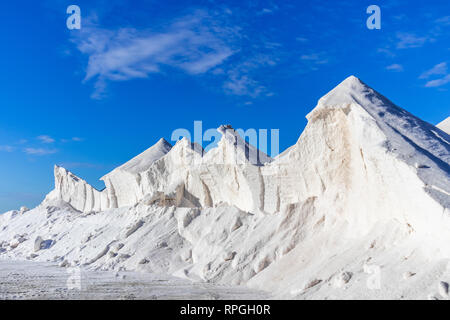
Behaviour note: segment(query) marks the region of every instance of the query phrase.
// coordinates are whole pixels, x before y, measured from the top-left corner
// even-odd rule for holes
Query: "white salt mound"
[[[102,192],[63,168],[55,166],[55,188],[38,207],[25,212],[11,211],[0,216],[0,258],[24,259],[36,251],[35,261],[54,261],[63,266],[83,265],[88,268],[119,271],[128,270],[169,274],[198,281],[247,286],[269,291],[276,297],[292,299],[366,299],[379,298],[427,299],[429,292],[436,292],[436,284],[449,276],[450,244],[450,136],[397,106],[352,75],[318,101],[318,105],[307,115],[308,124],[295,145],[273,159],[247,143],[229,126],[222,126],[217,130],[223,135],[216,148],[204,153],[201,147],[183,139],[172,146],[163,140],[135,158],[104,176],[106,187]],[[15,235],[21,235],[21,243]]]

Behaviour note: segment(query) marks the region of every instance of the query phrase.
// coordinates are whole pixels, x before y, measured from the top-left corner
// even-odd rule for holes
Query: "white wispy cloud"
[[[387,65],[386,70],[400,72],[404,70],[402,65],[398,64],[392,64],[388,66]]]
[[[115,30],[111,30],[89,25],[83,28],[77,37],[73,39],[80,51],[89,56],[85,79],[85,82],[96,78],[94,98],[101,98],[105,91],[108,81],[123,81],[138,78],[145,78],[154,73],[162,72],[165,67],[175,68],[188,74],[195,75],[206,73],[222,63],[237,51],[230,45],[238,30],[231,27],[222,26],[206,13],[201,10],[192,15],[177,20],[164,30],[156,32],[149,30],[139,30],[131,28],[122,28]]]
[[[253,56],[237,64],[229,66],[226,73],[227,79],[223,82],[223,87],[226,93],[239,96],[247,96],[253,98],[264,96],[268,97],[273,95],[273,94],[266,85],[255,79],[254,75],[262,68],[273,67],[279,63],[279,59],[276,55],[264,53],[258,53],[251,55]],[[261,45],[266,49],[275,49],[275,51],[281,50],[281,45],[277,43],[271,43],[265,42]]]
[[[426,79],[433,75],[446,75],[447,73],[448,67],[446,62],[443,62],[436,65],[432,68],[429,70],[428,70],[421,74],[420,79]]]
[[[419,76],[419,79],[429,79],[430,77],[437,76],[441,76],[440,78],[429,80],[426,82],[425,87],[440,87],[447,84],[448,83],[450,83],[450,75],[448,72],[448,66],[446,62],[443,62],[436,65],[432,68],[431,69],[424,72]]]
[[[296,37],[296,41],[301,42],[308,42],[309,41],[308,38],[304,37]]]
[[[436,17],[430,14],[425,14],[427,20],[428,18],[428,23],[424,23],[420,28],[413,31],[411,30],[399,31],[390,36],[389,35],[377,51],[387,57],[391,58],[396,56],[401,53],[399,52],[407,49],[420,48],[432,43],[435,43],[442,40],[443,36],[448,35],[447,27],[450,26],[450,16],[446,16],[436,19]],[[411,17],[407,17],[403,14],[391,17],[395,20],[400,21],[406,19],[412,21]]]
[[[41,141],[41,142],[46,144],[50,144],[56,142],[54,141],[56,140],[51,137],[47,135],[41,135],[36,138]]]
[[[273,93],[268,89],[268,77],[260,78],[258,73],[264,68],[269,68],[279,64],[279,57],[286,56],[281,44],[266,37],[263,33],[248,35],[240,25],[241,21],[240,15],[230,10],[218,10],[212,11],[196,10],[191,14],[171,21],[158,29],[113,28],[103,28],[85,21],[83,29],[73,35],[72,41],[80,52],[88,57],[84,82],[93,82],[94,90],[92,98],[101,99],[107,96],[108,83],[115,81],[124,81],[141,78],[148,78],[155,74],[167,75],[174,71],[178,71],[201,80],[205,85],[220,87],[226,94],[254,98],[261,96],[269,96]],[[277,6],[270,6],[270,10],[277,10]]]
[[[416,48],[421,47],[428,42],[433,41],[433,39],[425,36],[418,36],[412,33],[398,32],[396,35],[398,41],[397,44],[397,48],[399,49]]]
[[[257,13],[258,15],[271,14],[279,10],[279,7],[276,5],[272,3],[270,7],[263,8]]]
[[[328,59],[324,57],[322,53],[313,53],[311,54],[305,54],[300,56],[300,59],[304,61],[310,61],[315,63],[316,64],[324,64],[328,63]]]
[[[391,58],[397,56],[388,44],[387,46],[380,48],[377,49],[377,52],[385,55],[386,56]]]
[[[450,16],[445,16],[435,20],[436,23],[440,25],[446,26],[450,25]]]
[[[12,152],[16,149],[12,146],[6,145],[0,145],[0,151],[8,152]]]
[[[46,155],[57,153],[58,151],[56,148],[42,147],[42,144],[53,145],[56,141],[56,139],[48,135],[42,135],[35,137],[41,144],[27,143],[30,142],[26,139],[22,139],[18,141],[11,144],[5,145],[0,145],[0,152],[10,152],[19,151],[29,155],[41,156]],[[73,137],[69,139],[58,139],[58,141],[64,143],[72,141],[79,142],[83,141],[83,139],[78,137]]]
[[[319,69],[319,67],[329,63],[329,59],[324,52],[313,52],[312,53],[304,54],[300,55],[299,59],[301,63],[302,64],[300,68],[304,70],[315,71]]]
[[[73,137],[69,139],[65,138],[64,138],[60,140],[62,143],[75,142],[80,142],[84,141],[84,139],[79,137]]]
[[[425,85],[425,87],[439,87],[447,84],[450,83],[450,74],[442,78],[428,81]]]
[[[225,82],[223,86],[226,92],[236,95],[243,96],[249,96],[254,98],[258,97],[262,93],[267,90],[265,86],[263,86],[258,82],[254,80],[247,75],[238,73],[240,72],[231,71],[229,74],[229,79]]]
[[[35,155],[40,156],[52,154],[56,153],[58,151],[55,149],[37,148],[26,148],[23,150],[26,154],[31,155]]]

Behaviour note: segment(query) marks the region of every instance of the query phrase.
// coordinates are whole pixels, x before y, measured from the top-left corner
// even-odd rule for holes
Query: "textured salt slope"
[[[140,200],[138,195],[139,193],[141,176],[140,173],[146,171],[151,165],[169,152],[172,147],[166,140],[160,139],[156,144],[136,157],[101,178],[105,183],[106,187],[105,191],[110,201],[108,208],[115,208],[133,204]]]
[[[180,299],[207,300],[225,299],[229,300],[240,299],[268,299],[268,295],[259,291],[240,288],[197,283],[176,278],[165,275],[158,275],[147,273],[125,272],[103,272],[86,270],[64,269],[50,263],[40,263],[25,261],[0,260],[0,299],[14,300],[21,299],[34,300],[47,299],[68,300],[73,299],[94,300],[111,299],[133,299],[146,300],[165,299],[176,300]]]
[[[448,134],[450,134],[450,117],[449,117],[437,125],[437,127]]]
[[[203,280],[230,284],[230,275],[223,279],[211,277],[217,272],[217,268],[224,270],[226,265],[236,264],[235,270],[239,273],[242,268],[233,258],[233,249],[240,253],[245,250],[245,241],[262,241],[254,236],[268,228],[267,223],[259,222],[256,231],[251,233],[252,226],[245,218],[245,214],[225,208],[216,212],[204,212],[202,219],[194,218],[190,225],[183,227],[195,214],[189,209],[162,208],[158,211],[138,207],[135,212],[132,208],[87,215],[69,210],[53,211],[47,219],[43,213],[54,209],[34,210],[12,216],[10,212],[2,218],[12,219],[6,222],[7,228],[3,230],[11,235],[19,233],[23,238],[16,242],[12,241],[3,247],[8,250],[2,254],[3,258],[52,261],[62,265],[82,266],[82,268],[98,270],[133,270],[159,274],[163,272],[199,280],[195,272],[202,265]],[[288,255],[276,265],[277,276],[262,272],[249,282],[250,286],[274,292],[278,298],[298,298],[302,299],[317,298],[399,298],[426,299],[432,297],[443,299],[439,292],[440,281],[450,281],[450,269],[447,259],[431,259],[426,248],[422,248],[421,238],[407,239],[405,232],[399,232],[400,226],[396,224],[388,231],[383,224],[361,239],[342,239],[338,232],[330,238],[324,234],[304,240]],[[233,225],[225,222],[235,218],[240,216],[243,225],[235,231],[244,228],[236,237],[233,247],[229,248],[232,239],[227,239],[225,244],[213,239],[218,236],[222,239],[228,225],[234,228],[240,223]],[[381,267],[380,289],[368,289],[367,284],[373,274],[364,273],[364,265]],[[170,294],[163,290],[156,296],[170,298],[177,296],[189,297],[195,288],[189,290],[189,285],[172,288],[169,284]],[[48,248],[34,252],[34,236],[41,234],[46,241],[51,242]],[[119,292],[125,297],[126,289],[120,288],[120,283],[114,283],[111,290]],[[343,273],[350,273],[351,277],[348,283],[341,279]],[[92,291],[112,298],[111,293],[95,291],[92,283]],[[323,245],[326,241],[334,245],[324,251]],[[9,246],[21,242],[14,250]],[[259,265],[250,261],[251,269]],[[277,221],[270,219],[271,224],[280,225]],[[275,236],[278,242],[284,235]],[[28,226],[20,220],[26,218]],[[136,297],[149,298],[134,293]],[[298,223],[293,223],[292,228],[298,227]],[[219,294],[219,298],[231,298]],[[305,290],[310,285],[318,281],[315,285]],[[111,278],[110,273],[103,278]],[[44,292],[53,292],[44,288]],[[23,296],[27,290],[22,289]],[[256,297],[250,294],[247,298]],[[405,277],[409,273],[415,275]]]
[[[156,161],[162,157],[169,152],[172,147],[166,140],[162,138],[153,146],[131,160],[119,167],[113,171],[123,171],[136,174],[146,170]],[[111,174],[106,174],[102,179],[106,179]]]
[[[137,270],[175,275],[201,281],[249,286],[270,291],[281,298],[406,298],[449,297],[439,289],[440,282],[449,282],[450,234],[450,202],[449,135],[396,106],[355,77],[349,77],[320,100],[316,108],[307,116],[308,124],[297,143],[273,160],[250,146],[229,126],[219,127],[222,137],[217,147],[207,153],[184,138],[171,148],[160,148],[161,142],[150,150],[164,150],[155,156],[150,151],[129,166],[136,169],[135,163],[145,163],[140,172],[117,169],[105,177],[107,188],[98,195],[81,179],[61,168],[55,168],[55,188],[40,206],[28,212],[13,211],[0,216],[0,242],[4,257],[58,262],[64,265],[83,265],[87,268],[110,270]],[[381,270],[381,290],[368,290],[367,281],[373,268]],[[44,245],[35,251],[36,239],[42,238]]]
[[[443,201],[446,208],[450,206],[448,201],[450,193],[450,135],[437,135],[435,127],[423,121],[404,110],[398,107],[355,77],[350,77],[321,99],[317,108],[313,111],[311,116],[323,112],[322,109],[330,109],[341,108],[344,112],[349,111],[353,108],[362,108],[368,115],[363,114],[359,120],[360,122],[374,122],[382,131],[386,151],[393,153],[407,164],[418,168],[418,175],[424,182],[428,191],[434,196]],[[360,133],[377,134],[376,130],[370,130],[369,123]],[[376,138],[372,136],[365,137],[369,143],[374,143]],[[419,170],[424,168],[428,170]]]

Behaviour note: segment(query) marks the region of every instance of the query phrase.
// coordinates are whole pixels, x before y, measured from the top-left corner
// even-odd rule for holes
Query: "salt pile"
[[[146,151],[103,177],[106,187],[103,191],[97,190],[80,178],[61,167],[55,167],[55,188],[38,207],[28,211],[10,211],[0,216],[0,257],[57,262],[66,267],[83,265],[96,270],[133,270],[168,274],[200,281],[246,286],[269,291],[279,298],[396,298],[425,299],[430,295],[444,298],[442,289],[450,280],[450,135],[401,109],[352,75],[319,100],[318,105],[307,115],[308,124],[296,144],[274,159],[248,145],[230,126],[220,126],[222,137],[217,147],[205,153],[200,146],[183,139],[172,146],[163,139]]]

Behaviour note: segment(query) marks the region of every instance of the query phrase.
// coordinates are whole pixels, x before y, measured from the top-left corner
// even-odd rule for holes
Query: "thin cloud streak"
[[[426,79],[433,75],[446,75],[447,73],[447,63],[445,62],[443,62],[436,65],[431,69],[423,73],[419,78],[420,79]]]
[[[22,151],[27,154],[30,155],[42,156],[57,153],[57,150],[55,149],[36,148],[35,148],[26,148]]]
[[[14,147],[7,145],[0,145],[0,151],[8,152],[12,152],[16,149]]]
[[[448,66],[446,62],[443,62],[436,65],[432,68],[430,70],[426,71],[419,76],[419,79],[428,79],[433,76],[441,76],[440,78],[427,81],[425,85],[425,87],[431,88],[434,87],[440,87],[445,85],[450,82],[450,74],[448,74]]]
[[[56,140],[51,137],[47,135],[41,135],[36,138],[41,141],[41,142],[46,144],[50,144],[56,142],[54,141]]]
[[[438,87],[448,84],[446,83],[450,83],[450,74],[442,78],[434,80],[428,81],[425,85],[425,87]]]
[[[393,64],[388,66],[387,65],[386,70],[392,71],[401,72],[404,70],[402,65],[398,64]]]
[[[407,33],[399,32],[397,35],[398,42],[397,45],[397,49],[417,48],[421,47],[428,42],[432,41],[432,39],[428,37],[420,37],[416,35],[411,33]]]

